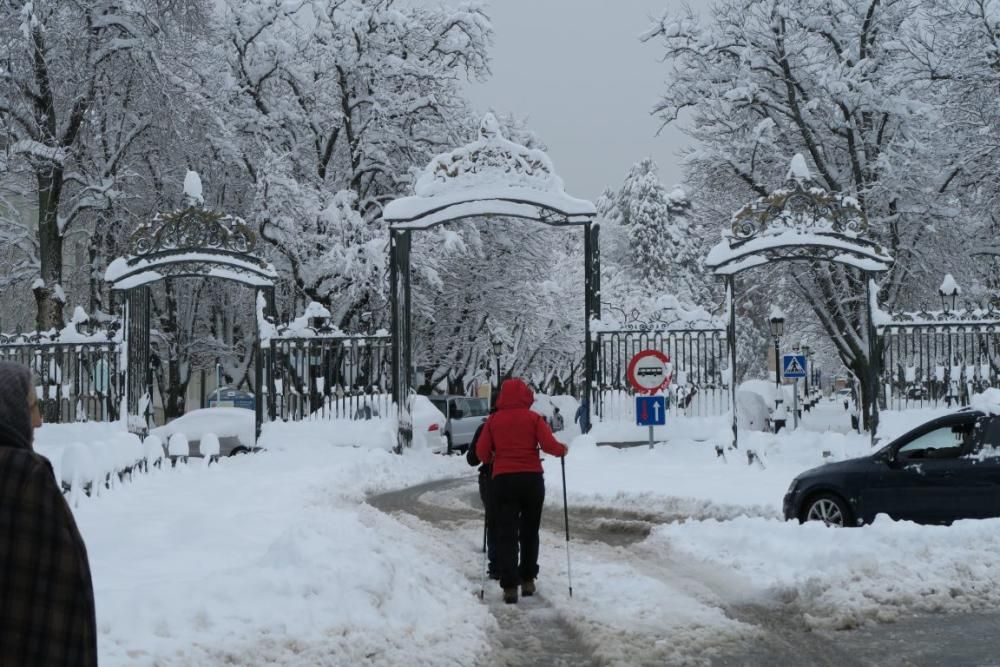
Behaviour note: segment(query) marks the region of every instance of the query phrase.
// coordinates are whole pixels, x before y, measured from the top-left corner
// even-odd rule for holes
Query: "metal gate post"
[[[594,383],[595,371],[595,352],[592,339],[591,324],[591,319],[599,314],[600,291],[599,286],[599,256],[596,251],[599,244],[599,226],[588,221],[584,226],[585,282],[584,365],[584,387],[583,396],[586,401],[586,423],[590,424],[597,393]]]
[[[392,398],[397,407],[398,428],[396,452],[401,452],[404,447],[409,447],[412,440],[412,427],[409,409],[409,402],[412,379],[410,328],[411,305],[410,290],[410,248],[411,234],[409,230],[390,229],[390,269],[392,320],[392,349],[393,381]]]
[[[877,294],[877,289],[872,273],[865,272],[864,276],[866,280],[866,291],[868,306],[867,312],[868,328],[868,343],[869,365],[868,380],[870,396],[869,403],[870,407],[869,422],[871,441],[872,446],[876,445],[876,440],[879,421],[878,389],[878,380],[880,373],[880,363],[878,358],[877,331],[875,323],[875,313]]]
[[[738,448],[738,427],[736,375],[737,351],[735,304],[735,276],[729,274],[726,279],[727,339],[729,351],[730,397],[732,416],[732,448]]]

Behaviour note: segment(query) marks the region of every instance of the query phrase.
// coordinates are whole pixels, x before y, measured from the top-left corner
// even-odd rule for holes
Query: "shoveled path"
[[[709,590],[723,603],[722,608],[729,617],[755,627],[758,635],[725,655],[690,656],[691,663],[716,667],[794,665],[852,667],[903,665],[918,667],[946,664],[956,667],[1000,666],[1000,643],[994,630],[1000,620],[1000,612],[954,615],[904,617],[891,624],[850,631],[829,632],[809,630],[795,605],[777,600],[747,600],[744,590],[729,576],[695,563],[672,558],[642,543],[655,524],[683,520],[688,516],[571,505],[570,516],[573,544],[596,556],[605,551],[608,559],[620,557],[622,547],[645,573],[680,588]],[[494,652],[483,664],[515,667],[541,665],[602,665],[573,627],[546,599],[543,591],[531,598],[522,598],[516,606],[502,604],[495,582],[488,582],[485,601],[502,629],[495,641]],[[383,512],[408,514],[442,530],[442,535],[456,535],[455,527],[483,520],[474,478],[440,480],[369,497],[368,503]],[[564,531],[562,511],[547,511],[543,515],[542,529],[561,539]]]

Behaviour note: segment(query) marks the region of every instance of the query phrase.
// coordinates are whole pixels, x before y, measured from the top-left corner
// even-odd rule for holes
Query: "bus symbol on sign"
[[[638,392],[645,394],[653,394],[664,389],[669,385],[672,378],[672,366],[669,356],[657,350],[644,350],[635,355],[630,362],[627,373],[627,378],[634,389]]]

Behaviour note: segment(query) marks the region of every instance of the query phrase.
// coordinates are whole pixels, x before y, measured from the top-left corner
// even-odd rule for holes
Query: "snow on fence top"
[[[784,185],[769,194],[745,205],[733,214],[731,227],[723,232],[723,240],[710,251],[705,264],[719,275],[731,275],[756,266],[779,260],[812,259],[831,261],[872,272],[887,271],[893,260],[882,247],[863,236],[868,230],[868,220],[855,197],[825,190],[814,181],[803,156],[798,154],[792,158]]]
[[[630,311],[611,307],[617,314],[607,315],[600,319],[591,319],[591,330],[597,333],[613,333],[629,331],[646,332],[701,331],[725,331],[725,323],[704,308],[688,305],[682,305],[673,295],[666,295],[657,301],[661,306],[660,310],[649,313],[643,313],[634,308]]]
[[[345,345],[357,344],[362,347],[369,338],[387,338],[391,335],[382,328],[373,334],[350,334],[329,323],[331,313],[326,307],[316,302],[309,302],[302,315],[287,323],[277,324],[265,315],[266,301],[263,295],[259,294],[256,308],[260,340],[263,345],[272,340],[308,338],[330,338],[343,339]]]
[[[508,140],[503,136],[496,118],[488,113],[481,123],[478,140],[432,159],[415,184],[415,195],[393,201],[384,209],[384,218],[397,228],[424,228],[459,218],[492,215],[531,218],[550,224],[580,224],[589,220],[597,213],[592,202],[571,197],[565,193],[562,180],[555,172],[551,161],[545,152],[529,148]]]
[[[121,329],[112,325],[109,329],[95,329],[88,334],[79,329],[90,324],[92,320],[82,307],[78,306],[74,310],[70,322],[61,330],[54,329],[40,332],[35,331],[22,333],[8,334],[0,333],[0,345],[78,344],[119,343],[122,339],[122,333]]]
[[[964,333],[976,330],[986,330],[993,331],[1000,328],[1000,312],[993,307],[985,308],[946,310],[933,310],[911,311],[890,314],[880,310],[876,314],[875,324],[880,330],[889,328],[906,330],[915,327],[930,327],[944,331],[949,328],[960,328]]]

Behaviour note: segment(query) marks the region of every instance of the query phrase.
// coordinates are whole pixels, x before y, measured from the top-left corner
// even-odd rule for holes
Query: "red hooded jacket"
[[[493,463],[493,477],[508,473],[531,472],[542,473],[542,468],[538,448],[554,456],[563,457],[569,449],[554,437],[550,428],[542,416],[530,410],[534,400],[533,392],[522,380],[515,378],[504,381],[497,403],[497,411],[487,420],[477,442],[476,453],[481,461]]]

